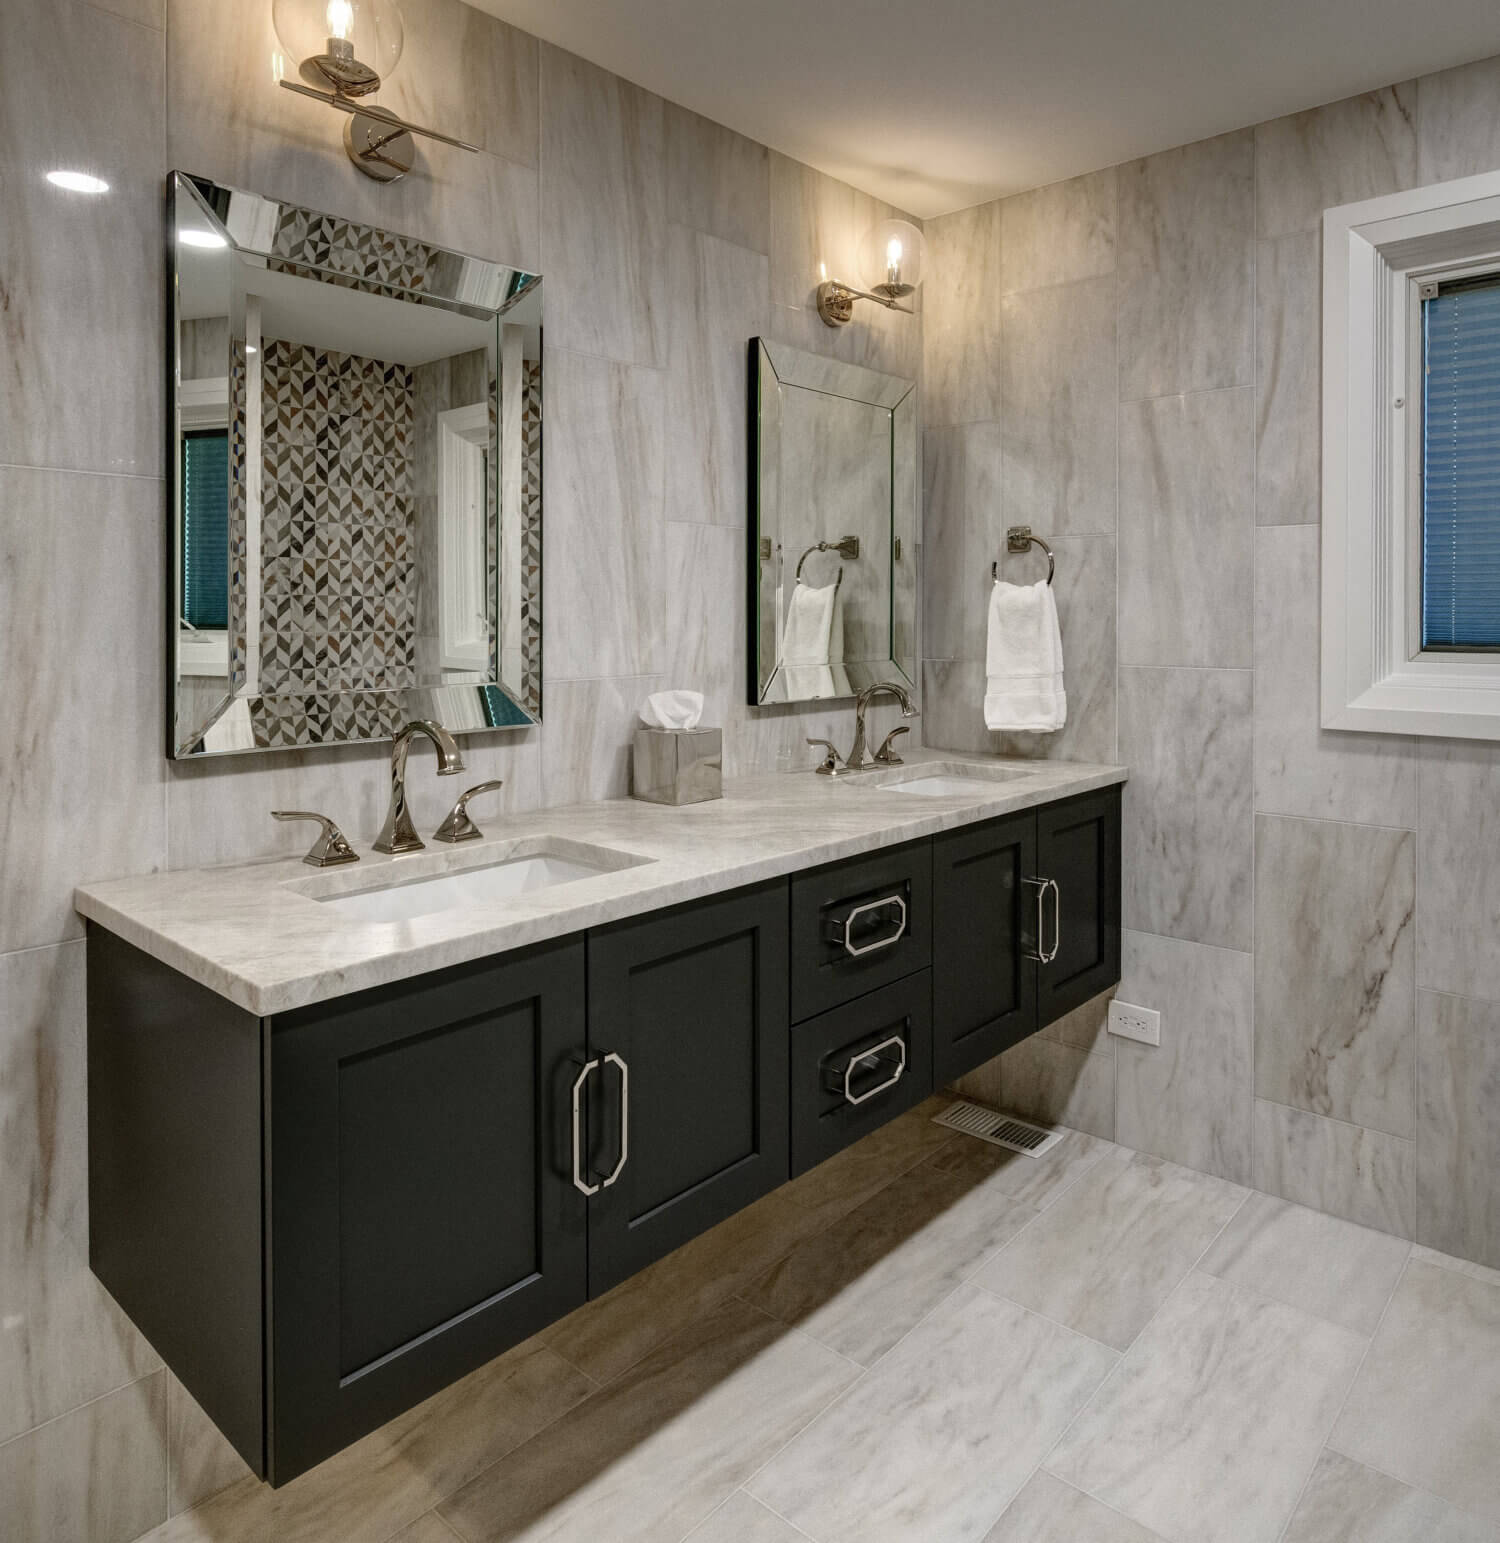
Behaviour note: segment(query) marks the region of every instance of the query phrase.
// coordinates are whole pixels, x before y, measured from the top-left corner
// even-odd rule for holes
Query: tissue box
[[[722,732],[719,728],[663,729],[637,727],[634,740],[632,794],[640,800],[673,805],[682,805],[722,798]]]

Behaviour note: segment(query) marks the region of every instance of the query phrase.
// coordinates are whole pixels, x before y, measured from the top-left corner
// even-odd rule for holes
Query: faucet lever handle
[[[898,736],[910,733],[909,726],[901,725],[890,731],[874,754],[874,762],[893,766],[903,764],[902,758],[894,752],[893,743]]]
[[[308,865],[321,868],[356,862],[359,857],[335,822],[318,812],[297,810],[272,810],[272,817],[279,821],[317,821],[321,827],[321,833],[302,860]]]
[[[805,742],[810,746],[821,746],[826,750],[827,754],[824,760],[816,769],[816,774],[825,776],[837,774],[839,755],[834,745],[829,740],[809,737]]]
[[[482,833],[467,814],[467,804],[473,796],[498,791],[503,785],[503,780],[489,780],[471,787],[461,794],[435,833],[433,839],[450,843],[481,838]]]

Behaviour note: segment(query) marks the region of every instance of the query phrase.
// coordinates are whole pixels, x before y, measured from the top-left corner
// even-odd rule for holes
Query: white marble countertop
[[[1126,780],[1124,767],[1018,760],[913,749],[907,767],[968,764],[1013,768],[1026,774],[976,793],[926,798],[879,787],[880,772],[835,779],[798,772],[726,780],[723,799],[675,808],[626,799],[546,809],[481,821],[485,839],[392,858],[362,850],[359,864],[319,872],[292,858],[89,883],[74,892],[79,913],[255,1015],[265,1016],[857,855]],[[396,922],[353,920],[314,897],[373,889],[494,863],[542,849],[565,855],[575,843],[609,848],[630,865],[514,897]]]

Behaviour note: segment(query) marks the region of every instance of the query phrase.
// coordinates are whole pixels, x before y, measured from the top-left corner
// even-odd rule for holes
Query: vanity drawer
[[[931,972],[926,969],[793,1028],[791,1050],[791,1171],[795,1177],[918,1103],[933,1090]]]
[[[931,844],[921,841],[863,858],[827,866],[793,878],[791,892],[791,1016],[794,1023],[815,1016],[931,965]]]

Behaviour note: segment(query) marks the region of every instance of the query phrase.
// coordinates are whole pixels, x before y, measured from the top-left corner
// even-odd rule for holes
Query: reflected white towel
[[[792,591],[788,606],[781,655],[789,700],[832,698],[839,693],[832,665],[843,663],[843,618],[838,583],[815,588],[798,580]]]
[[[1062,645],[1055,601],[1050,585],[1044,580],[1026,587],[1000,582],[994,583],[988,610],[987,677],[984,712],[986,727],[992,731],[1052,733],[1061,729],[1066,721]]]

